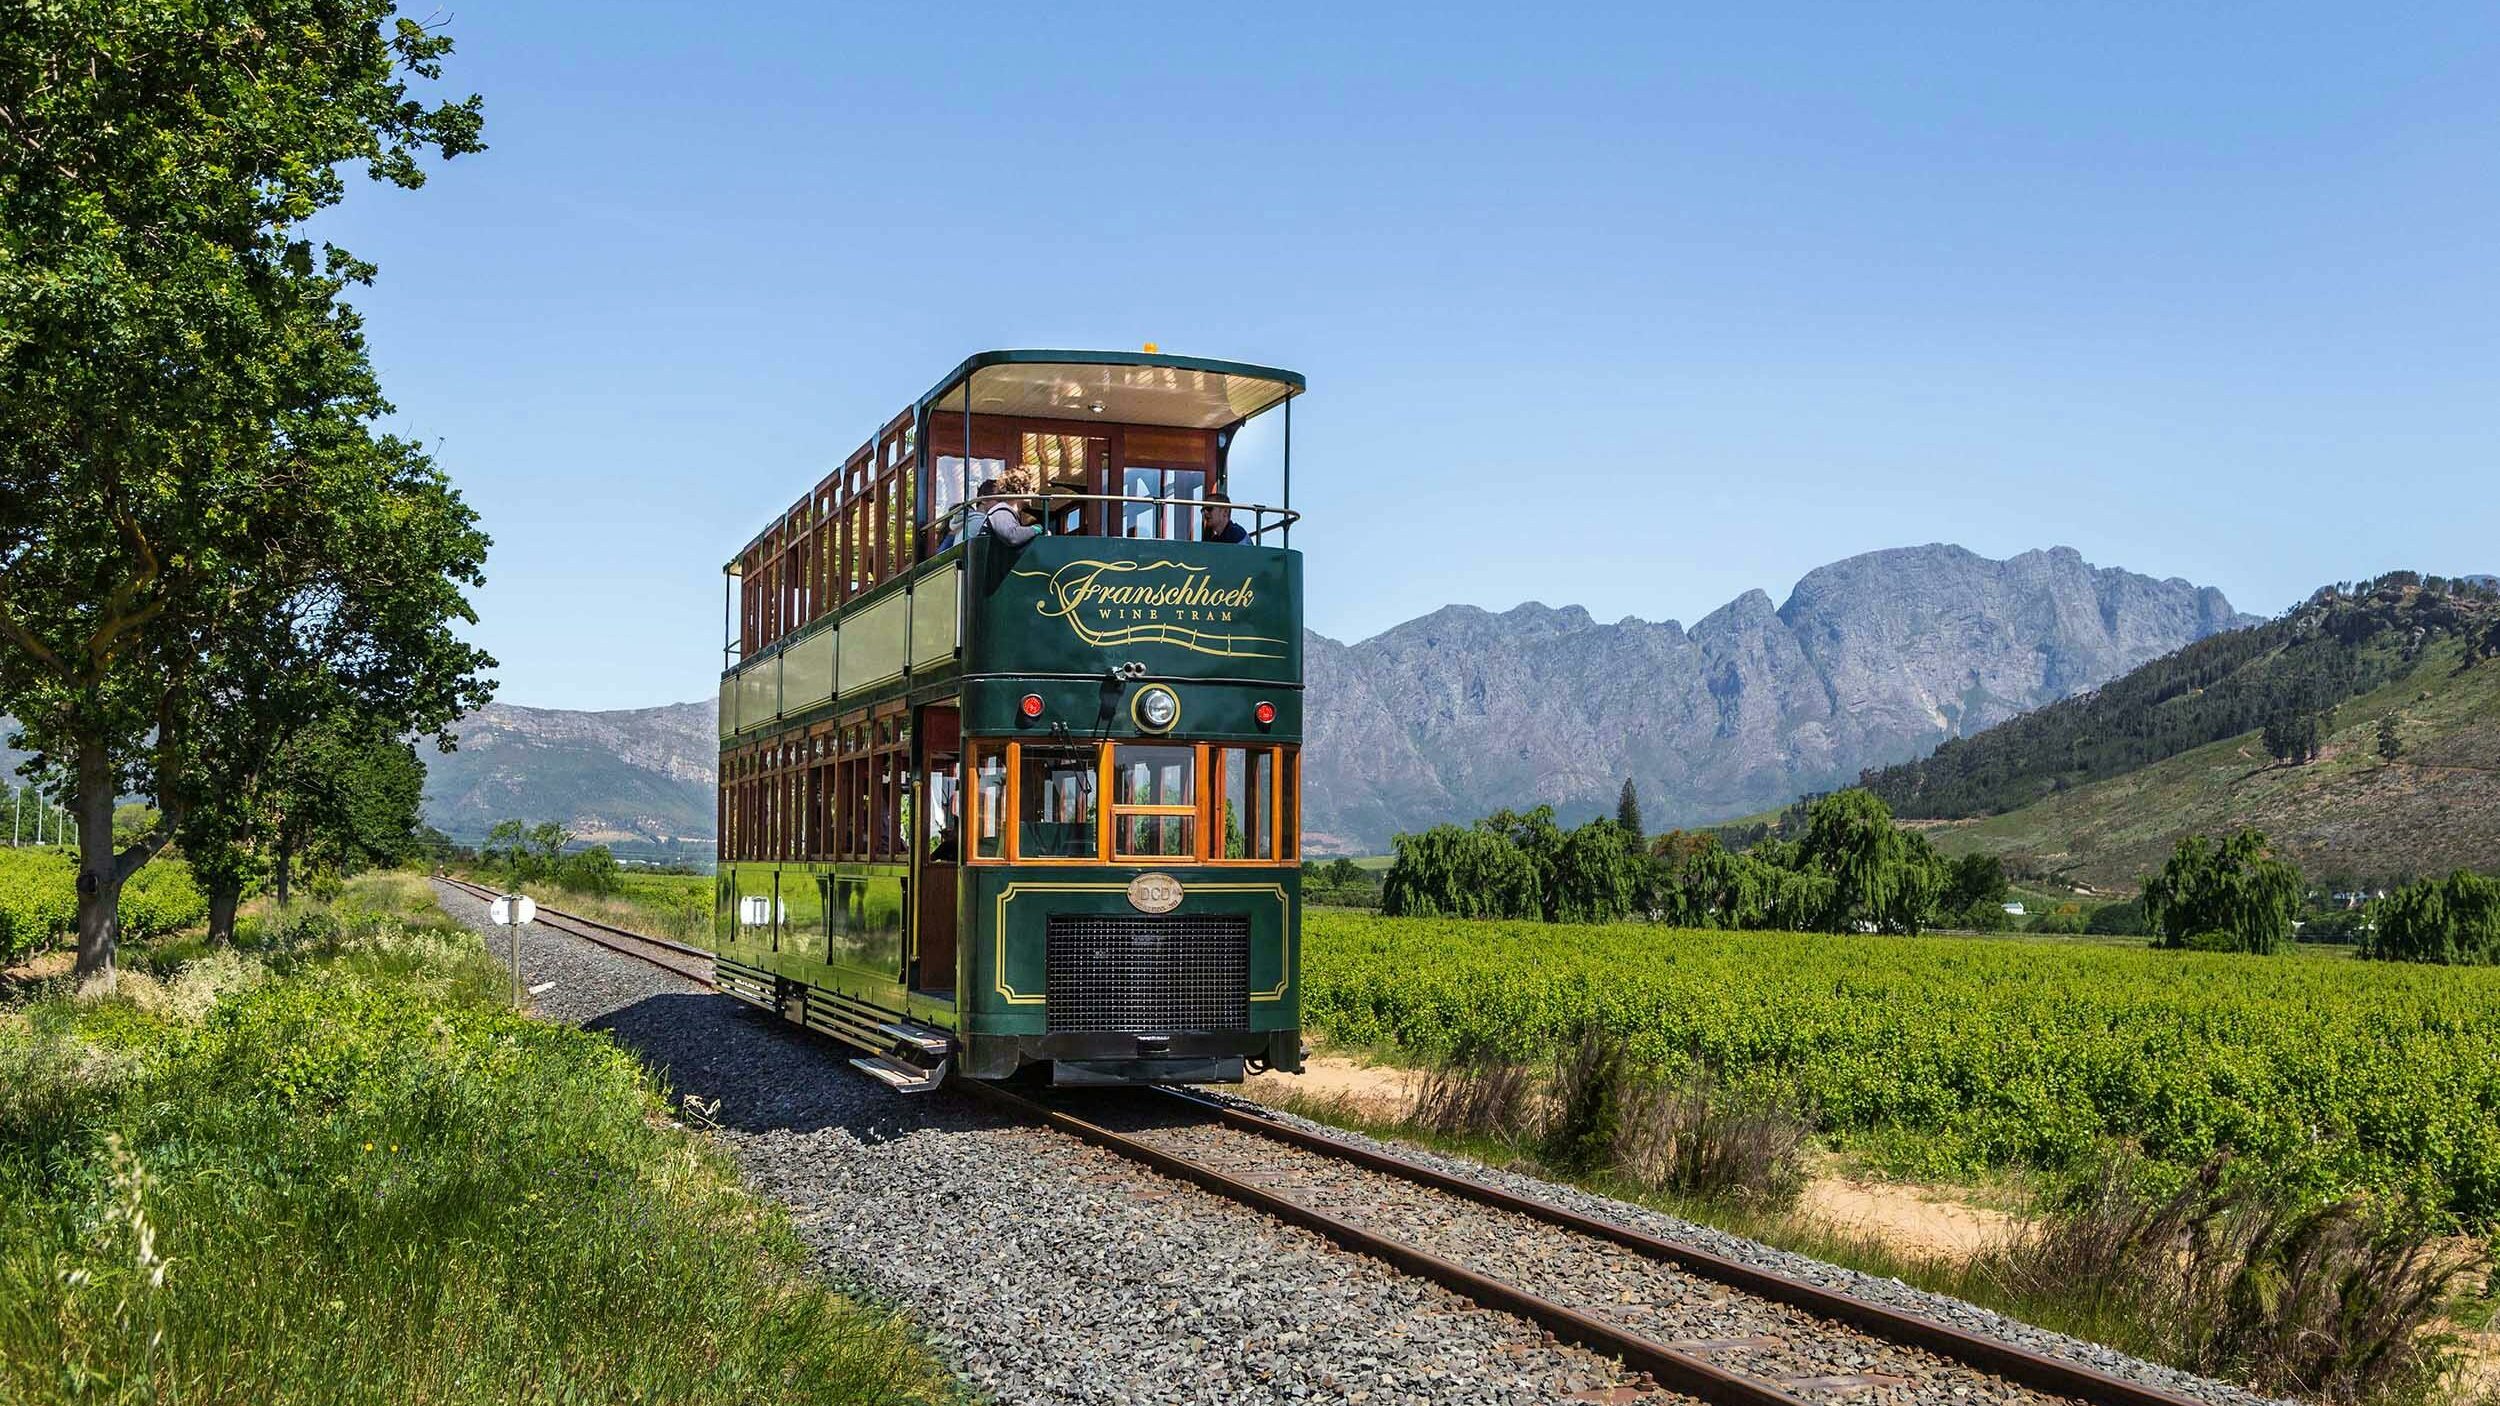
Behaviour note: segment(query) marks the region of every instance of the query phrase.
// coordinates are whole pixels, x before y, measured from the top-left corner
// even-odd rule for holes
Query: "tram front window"
[[[1027,744],[1020,749],[1018,854],[1023,858],[1098,858],[1098,839],[1095,819],[1097,751],[1090,747],[1062,747]]]
[[[1223,826],[1220,852],[1212,848],[1218,842],[1211,837],[1211,853],[1230,860],[1273,860],[1274,751],[1267,748],[1217,748],[1213,758],[1213,774]]]
[[[1196,749],[1190,746],[1123,744],[1114,747],[1113,827],[1119,858],[1187,858],[1194,855]]]

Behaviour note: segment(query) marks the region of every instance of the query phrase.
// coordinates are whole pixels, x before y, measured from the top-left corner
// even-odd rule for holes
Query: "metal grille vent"
[[[1160,1034],[1182,1031],[1247,1031],[1249,921],[1247,915],[1104,915],[1050,915],[1045,926],[1049,1031]]]

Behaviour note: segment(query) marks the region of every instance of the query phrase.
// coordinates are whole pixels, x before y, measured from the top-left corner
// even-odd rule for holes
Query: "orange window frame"
[[[1111,863],[1130,861],[1153,864],[1205,862],[1206,856],[1206,814],[1208,769],[1211,744],[1163,741],[1158,739],[1137,738],[1103,743],[1097,776],[1112,784],[1101,789],[1106,844],[1099,852]],[[1191,800],[1187,805],[1112,803],[1116,785],[1112,764],[1120,746],[1189,747]],[[1192,820],[1192,843],[1188,855],[1133,854],[1121,847],[1121,821],[1127,818],[1182,817]]]
[[[1088,858],[1025,858],[1020,851],[1022,739],[970,738],[964,744],[964,775],[969,840],[963,862],[974,865],[1021,865],[1071,867],[1114,867],[1126,865],[1196,865],[1268,868],[1300,862],[1298,826],[1299,747],[1259,742],[1171,742],[1158,745],[1192,746],[1196,802],[1189,806],[1114,805],[1109,801],[1115,741],[1096,743],[1096,856]],[[1271,756],[1267,817],[1271,832],[1271,858],[1227,859],[1212,853],[1221,843],[1216,814],[1218,755],[1222,750],[1267,751]],[[1117,817],[1151,815],[1195,816],[1193,852],[1186,856],[1127,855],[1117,846]],[[999,813],[998,856],[982,856],[982,843],[992,837],[978,803],[978,776],[981,760],[993,754],[1000,756],[1004,770],[1004,792]],[[1121,739],[1132,744],[1157,745],[1150,739]]]

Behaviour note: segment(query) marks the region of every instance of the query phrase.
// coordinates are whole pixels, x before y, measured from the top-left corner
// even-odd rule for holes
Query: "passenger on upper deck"
[[[1221,491],[1209,490],[1204,494],[1202,516],[1202,540],[1211,543],[1238,544],[1247,542],[1250,536],[1241,525],[1232,521],[1229,497]]]
[[[1037,535],[1037,529],[1024,523],[1017,504],[1003,496],[1002,480],[991,478],[981,485],[979,496],[983,505],[982,516],[974,532],[986,531],[998,537],[1011,547],[1020,547]]]

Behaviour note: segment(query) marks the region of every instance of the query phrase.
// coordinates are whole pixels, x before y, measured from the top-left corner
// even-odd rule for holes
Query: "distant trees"
[[[2460,870],[2443,879],[2423,880],[2399,889],[2374,905],[2375,932],[2365,934],[2363,955],[2379,959],[2448,964],[2491,964],[2500,961],[2500,881]]]
[[[1376,908],[1382,901],[1382,875],[1365,869],[1350,858],[1340,857],[1327,862],[1310,865],[1303,872],[1302,891],[1305,902]]]
[[[1615,820],[1618,827],[1635,843],[1645,838],[1638,792],[1633,779],[1628,776],[1623,781],[1619,794]]]
[[[2268,715],[2261,729],[2262,742],[2269,755],[2278,761],[2302,766],[2322,753],[2324,739],[2332,730],[2334,709],[2314,710],[2300,703],[2293,703],[2278,708]]]
[[[2199,834],[2181,839],[2161,874],[2147,881],[2141,893],[2144,912],[2162,947],[2261,953],[2272,953],[2291,939],[2303,888],[2298,869],[2273,855],[2263,833],[2247,828],[2218,844]]]
[[[1643,907],[1647,866],[1636,842],[1611,820],[1594,820],[1567,832],[1556,826],[1549,806],[1522,813],[1501,810],[1466,829],[1446,824],[1420,835],[1399,835],[1394,842],[1395,858],[1382,887],[1382,911],[1387,915],[1542,919],[1557,922],[1609,922],[1628,916]]]
[[[516,884],[546,883],[588,894],[604,895],[617,891],[619,866],[608,846],[595,844],[579,850],[567,850],[574,837],[563,825],[551,821],[531,825],[518,820],[504,820],[494,824],[478,857],[484,865],[501,871]]]
[[[2376,732],[2376,751],[2383,760],[2392,762],[2401,754],[2403,747],[2398,714],[2392,709],[2383,714],[2378,722]]]
[[[1728,850],[1713,833],[1670,831],[1645,844],[1616,820],[1597,819],[1567,831],[1555,825],[1550,808],[1493,814],[1467,828],[1445,825],[1419,835],[1399,835],[1382,894],[1382,912],[1394,916],[1522,918],[1562,922],[1606,922],[1637,914],[1687,926],[1916,933],[1933,924],[1958,877],[1965,893],[2003,893],[2003,872],[1991,861],[1959,867],[1940,858],[1924,837],[1898,828],[1880,801],[1854,789],[1819,798],[1807,808],[1796,840],[1766,839],[1744,854]]]
[[[2010,926],[2010,917],[2003,909],[2011,889],[2000,856],[1976,853],[1947,860],[1943,892],[1939,900],[1940,921],[1951,926],[1982,931],[1998,931]]]

